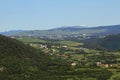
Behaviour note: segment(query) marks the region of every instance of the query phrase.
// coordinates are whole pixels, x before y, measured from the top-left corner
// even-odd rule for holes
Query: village
[[[73,66],[74,67],[79,65],[80,63],[79,64],[80,59],[82,61],[84,58],[86,61],[86,62],[90,63],[88,62],[90,61],[87,61],[88,60],[87,56],[89,55],[84,55],[89,53],[85,52],[85,50],[88,51],[90,50],[86,48],[79,48],[79,50],[77,49],[75,50],[70,47],[71,46],[63,45],[58,44],[60,45],[53,45],[49,46],[47,46],[51,44],[46,43],[48,44],[36,44],[30,43],[30,47],[31,46],[38,48],[42,50],[47,54],[52,55],[50,56],[55,55],[59,57],[67,59],[68,58],[70,58],[76,56],[76,52],[78,54],[79,51],[79,56],[81,56],[82,54],[83,57],[74,58],[72,62],[71,61],[71,66]],[[98,67],[109,68],[114,67],[115,64],[109,63],[103,63],[99,61],[95,61],[96,66]],[[77,60],[78,58],[78,62]],[[72,53],[74,54],[71,54]]]
[[[116,58],[114,56],[108,53],[109,52],[105,52],[106,54],[106,56],[102,56],[101,52],[97,50],[88,49],[80,46],[85,44],[81,43],[80,43],[69,41],[65,41],[63,40],[59,42],[55,42],[45,41],[40,39],[28,37],[17,37],[13,36],[10,38],[15,39],[17,39],[24,42],[24,43],[33,47],[41,50],[46,54],[53,56],[56,56],[61,58],[70,60],[70,62],[69,62],[71,66],[75,67],[78,66],[80,67],[84,65],[84,66],[87,65],[89,67],[93,66],[96,67],[111,68],[116,66],[116,64],[114,63],[113,65],[113,61],[115,62]],[[107,57],[103,59],[102,57]],[[87,35],[85,34],[84,34],[85,36]],[[112,56],[114,57],[112,58],[111,58]],[[99,58],[100,57],[102,58]]]

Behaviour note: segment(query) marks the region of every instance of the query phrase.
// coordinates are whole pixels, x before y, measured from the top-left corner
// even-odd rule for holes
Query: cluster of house
[[[65,45],[61,46],[54,46],[54,45],[50,47],[55,48],[66,48],[69,47]],[[39,44],[39,47],[42,48],[47,48],[49,47],[45,44]]]
[[[68,58],[70,56],[67,54],[56,54],[57,56],[65,58]]]
[[[47,45],[41,44],[39,44],[39,47],[42,48],[47,48]]]
[[[96,62],[97,67],[98,66],[102,66],[106,68],[114,66],[111,64],[103,64],[100,62]]]
[[[98,66],[105,67],[106,68],[114,66],[111,64],[103,64],[100,62],[96,62],[97,67]],[[71,63],[71,66],[76,66],[77,64],[78,63],[75,62]]]

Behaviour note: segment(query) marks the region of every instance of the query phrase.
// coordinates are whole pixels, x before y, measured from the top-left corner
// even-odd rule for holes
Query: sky
[[[0,0],[0,33],[1,31],[18,30],[42,30],[54,28],[64,26],[86,26],[91,27],[109,25],[116,25],[120,24],[120,0]]]

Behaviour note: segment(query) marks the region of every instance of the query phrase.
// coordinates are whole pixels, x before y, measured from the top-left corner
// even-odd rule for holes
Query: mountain
[[[101,30],[104,31],[98,34],[110,35],[112,34],[116,34],[120,33],[120,25],[112,25],[108,26],[101,26],[92,28],[90,29],[97,30]]]
[[[11,36],[27,36],[40,37],[43,36],[41,37],[46,36],[48,36],[46,37],[51,36],[61,36],[68,35],[66,36],[73,35],[79,35],[86,34],[90,35],[88,34],[93,35],[103,35],[101,36],[105,35],[103,36],[107,35],[116,34],[120,33],[120,25],[109,25],[111,26],[106,26],[92,27],[87,27],[75,26],[71,26],[58,28],[47,30],[36,30],[24,31],[15,33],[11,32],[7,32],[9,33],[4,35]]]
[[[56,70],[56,72],[59,72],[59,71],[57,71],[58,69],[60,69],[61,64],[59,64],[59,63],[61,63],[61,62],[59,62],[61,60],[57,61],[57,64],[55,64],[55,60],[53,61],[51,59],[48,55],[43,54],[43,52],[39,51],[31,47],[29,45],[26,45],[21,42],[18,41],[14,39],[11,39],[11,38],[0,35],[0,80],[54,80],[55,79],[55,80],[58,80],[58,79],[64,80],[60,78],[60,75],[59,78],[56,77],[55,74],[53,75],[52,73],[50,73],[50,70],[49,67],[51,67],[52,69],[54,69],[54,67],[52,68],[53,63],[57,67],[58,66],[58,69],[56,69],[54,71]],[[57,65],[58,63],[59,65]],[[62,64],[63,66],[64,64]],[[64,69],[66,68],[64,67]],[[62,63],[63,63],[64,61]],[[61,70],[62,71],[62,70]],[[53,72],[54,73],[54,72]],[[52,75],[51,75],[52,74]]]
[[[76,31],[81,30],[86,28],[87,27],[79,26],[64,26],[66,27],[61,27],[48,30],[51,31],[58,30],[67,31],[65,30],[70,31]]]
[[[15,34],[25,31],[23,30],[12,30],[12,31],[0,32],[0,34],[7,35],[11,34]]]

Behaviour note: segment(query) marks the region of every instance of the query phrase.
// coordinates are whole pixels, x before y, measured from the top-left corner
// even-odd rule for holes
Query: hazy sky
[[[22,30],[29,29],[48,29],[56,27],[65,26],[77,26],[81,25],[90,26],[109,25],[120,24],[120,0],[0,0],[0,31],[14,30],[18,30],[24,29]]]

